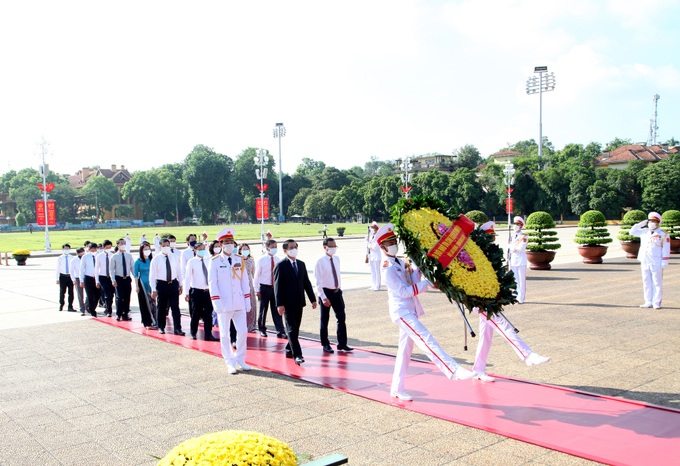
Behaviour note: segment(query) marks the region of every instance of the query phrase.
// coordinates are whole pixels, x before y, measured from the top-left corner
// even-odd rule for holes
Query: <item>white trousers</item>
[[[237,311],[229,311],[222,313],[217,313],[220,333],[220,341],[221,351],[226,364],[234,366],[238,363],[245,363],[245,359],[247,342],[247,331],[246,310],[239,310]],[[236,349],[232,349],[230,337],[230,323],[232,319],[237,332]]]
[[[504,316],[500,315],[496,315],[487,320],[487,312],[475,311],[479,317],[479,337],[473,370],[478,373],[482,373],[486,372],[487,357],[490,352],[494,330],[500,334],[510,345],[523,362],[533,350],[514,332],[513,328]]]
[[[660,307],[662,300],[662,287],[663,269],[659,267],[653,269],[649,266],[645,266],[641,266],[644,300],[645,304],[651,304]]]
[[[445,352],[423,324],[418,319],[414,314],[401,318],[396,322],[400,330],[398,348],[393,375],[391,389],[391,393],[403,392],[404,388],[404,380],[406,376],[413,348],[414,342],[427,356],[444,374],[448,379],[453,379],[458,365],[454,359]]]
[[[525,299],[526,289],[526,265],[522,266],[511,266],[515,279],[517,283],[517,299],[519,303],[523,303]]]
[[[375,290],[379,290],[381,287],[381,261],[374,261],[369,261],[371,272],[371,276],[372,282],[371,289]]]

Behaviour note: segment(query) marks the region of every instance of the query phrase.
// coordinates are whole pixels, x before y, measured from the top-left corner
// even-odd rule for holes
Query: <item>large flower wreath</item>
[[[425,196],[418,196],[410,199],[401,199],[393,209],[393,223],[407,254],[421,270],[424,276],[445,294],[451,302],[455,301],[463,305],[470,311],[475,307],[485,309],[490,316],[502,311],[504,305],[516,303],[515,291],[516,285],[513,275],[505,268],[503,251],[493,242],[493,237],[476,228],[471,231],[463,248],[445,268],[438,258],[427,256],[458,217],[453,215],[440,200]]]

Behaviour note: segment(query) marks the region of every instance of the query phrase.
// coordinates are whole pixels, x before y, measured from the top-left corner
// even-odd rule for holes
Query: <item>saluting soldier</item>
[[[525,220],[520,216],[515,216],[513,222],[513,233],[509,242],[510,258],[510,266],[515,278],[517,285],[517,300],[520,304],[524,303],[526,291],[526,273],[527,263],[526,248],[528,237],[523,231],[525,224]]]
[[[662,221],[661,214],[651,211],[648,215],[648,220],[644,220],[630,228],[629,235],[640,237],[640,248],[638,254],[638,260],[640,261],[643,287],[644,303],[639,307],[660,309],[662,301],[662,287],[663,269],[668,266],[670,254],[670,236],[658,227]]]
[[[235,247],[234,230],[230,228],[224,228],[218,233],[217,240],[222,244],[222,252],[211,259],[208,276],[210,296],[217,315],[220,332],[220,346],[229,374],[235,374],[240,369],[246,371],[250,370],[250,366],[245,362],[247,341],[247,324],[246,313],[251,312],[250,289],[249,280],[241,257],[235,254]],[[236,347],[232,347],[229,331],[232,321],[237,332]]]

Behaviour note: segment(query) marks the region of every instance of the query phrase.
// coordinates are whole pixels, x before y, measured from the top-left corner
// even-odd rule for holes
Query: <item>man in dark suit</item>
[[[283,243],[283,250],[286,255],[285,259],[281,260],[274,270],[274,291],[278,314],[284,317],[288,343],[286,347],[286,357],[295,359],[295,363],[299,365],[304,362],[299,341],[299,329],[301,324],[303,309],[306,305],[305,292],[315,310],[317,305],[312,285],[304,262],[296,260],[298,250],[298,246],[295,240],[289,239]]]

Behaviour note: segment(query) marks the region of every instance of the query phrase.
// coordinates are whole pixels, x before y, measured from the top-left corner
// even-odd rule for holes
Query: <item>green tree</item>
[[[651,210],[661,212],[668,210],[676,210],[680,208],[680,154],[670,154],[668,159],[649,165],[639,173],[638,180],[642,188],[642,208],[647,211]]]
[[[335,216],[337,212],[333,204],[333,200],[338,191],[327,189],[320,190],[313,190],[306,198],[304,202],[303,216],[312,219],[316,219],[318,220],[331,218],[334,214]]]
[[[82,204],[90,206],[91,210],[98,219],[103,217],[104,211],[111,211],[114,205],[118,203],[119,197],[118,190],[112,180],[102,175],[90,177],[85,186],[79,191],[82,198]]]
[[[391,176],[394,172],[394,163],[392,162],[382,161],[378,160],[375,156],[371,156],[368,162],[364,163],[364,168],[365,176],[369,177],[376,176]]]
[[[587,188],[593,184],[595,180],[595,174],[593,169],[581,168],[573,173],[570,185],[569,203],[570,203],[572,212],[579,216],[589,210],[590,199],[587,193]]]
[[[0,192],[7,193],[9,193],[10,185],[11,181],[17,174],[18,173],[14,170],[10,170],[2,175],[0,178]]]
[[[78,202],[78,193],[69,183],[61,183],[56,185],[54,189],[50,193],[50,198],[55,200],[57,215],[57,220],[60,222],[75,222],[78,212],[79,203]]]
[[[333,200],[333,204],[336,209],[341,215],[343,217],[347,218],[363,211],[363,199],[360,192],[363,183],[359,181],[354,181],[348,186],[344,186],[341,190],[337,192]]]
[[[295,215],[304,215],[304,211],[305,203],[306,198],[310,196],[314,191],[310,188],[301,188],[298,192],[292,199],[289,206],[287,211],[288,217]]]
[[[478,149],[474,145],[467,144],[458,149],[454,150],[454,155],[457,156],[456,163],[456,167],[463,167],[467,168],[474,169],[478,166],[484,163],[484,161]]]
[[[202,145],[197,145],[185,159],[184,179],[188,186],[189,204],[196,212],[200,211],[200,218],[203,223],[214,223],[216,218],[227,207],[234,213],[238,209],[238,199],[234,199],[234,190],[231,181],[231,176],[233,168],[233,162],[229,157],[215,152],[209,147]]]
[[[606,145],[604,151],[607,152],[613,151],[619,147],[632,144],[632,141],[629,139],[624,139],[616,137]]]
[[[449,184],[443,198],[447,204],[451,206],[459,213],[480,209],[484,198],[484,192],[474,169],[468,168],[460,168],[449,175]]]
[[[449,185],[449,175],[436,169],[432,169],[427,172],[419,174],[413,178],[413,190],[410,195],[424,195],[434,197],[446,202],[447,192]]]
[[[492,217],[496,215],[500,215],[505,213],[506,186],[505,185],[503,170],[503,165],[493,162],[489,162],[484,168],[479,179],[480,184],[485,194],[479,209],[485,212],[488,216]]]
[[[609,218],[620,218],[625,197],[615,189],[606,180],[598,179],[586,189],[586,193],[590,198],[589,205],[590,209],[599,211]]]
[[[314,189],[319,190],[329,189],[338,191],[349,184],[348,174],[335,168],[326,166],[323,170],[317,177],[315,177],[312,184]]]

